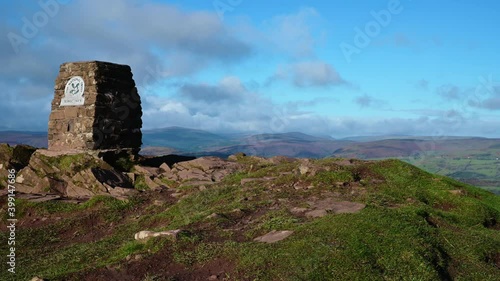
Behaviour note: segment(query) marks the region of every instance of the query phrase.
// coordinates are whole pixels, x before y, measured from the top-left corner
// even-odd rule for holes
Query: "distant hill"
[[[244,141],[253,142],[276,141],[282,141],[291,142],[295,141],[300,142],[305,142],[324,141],[333,140],[328,138],[320,137],[313,136],[298,132],[291,132],[287,133],[264,134],[253,135],[243,139]]]
[[[342,138],[342,140],[349,140],[357,142],[370,142],[384,140],[393,139],[397,140],[398,139],[408,139],[429,140],[434,141],[438,140],[442,140],[447,139],[445,140],[460,139],[469,139],[473,138],[476,139],[481,137],[461,136],[442,136],[438,137],[434,136],[423,136],[401,135],[381,135],[379,136],[354,136]]]
[[[227,145],[231,143],[229,138],[206,131],[173,126],[165,128],[148,130],[143,130],[143,147],[151,146],[162,147],[160,146],[172,148],[179,151],[186,152],[194,152],[203,150],[215,146]]]
[[[19,131],[0,131],[0,143],[7,143],[10,145],[25,144],[40,148],[44,147],[48,147],[47,132],[41,132]]]
[[[220,156],[226,156],[238,152],[267,156],[280,155],[295,157],[307,157],[320,158],[328,155],[350,141],[337,141],[324,137],[317,137],[298,132],[271,134],[243,135],[244,134],[230,135],[221,135],[202,130],[179,127],[166,127],[166,128],[143,130],[143,147],[142,151],[146,154],[151,154],[158,155],[167,152],[171,152],[189,154],[212,154]],[[7,143],[11,145],[22,144],[27,144],[38,147],[47,147],[47,134],[43,132],[22,132],[6,131],[0,133],[0,142]]]
[[[500,139],[474,138],[458,138],[434,140],[412,139],[392,139],[367,142],[363,142],[351,143],[337,150],[330,156],[342,158],[375,159],[397,158],[415,165],[425,170],[430,172],[448,176],[461,181],[490,190],[500,195]]]
[[[220,155],[230,155],[240,151],[250,155],[256,155],[268,157],[281,155],[282,156],[313,158],[321,158],[351,142],[349,141],[335,140],[326,138],[313,136],[296,132],[289,133],[263,134],[249,136],[238,140],[238,144],[210,150],[209,152],[214,152]]]
[[[180,154],[199,157],[204,156],[216,156],[224,158],[239,151],[249,155],[255,155],[269,157],[278,155],[291,157],[312,158],[321,158],[330,156],[341,158],[376,159],[396,158],[413,164],[430,172],[448,176],[461,181],[500,193],[500,160],[500,139],[493,139],[474,137],[463,137],[457,136],[436,138],[429,136],[383,136],[369,137],[359,136],[341,139],[313,136],[298,132],[257,134],[253,135],[245,134],[218,134],[202,130],[178,127],[169,127],[159,129],[143,130],[143,144],[141,153],[145,155],[153,155]],[[23,143],[38,147],[47,147],[46,133],[40,132],[27,132],[5,131],[0,133],[0,142],[8,143],[14,145]]]
[[[157,147],[165,146],[174,149],[179,153],[201,156],[202,155],[214,155],[222,157],[226,157],[237,152],[243,152],[251,155],[270,156],[280,155],[294,157],[301,157],[322,158],[351,141],[338,141],[324,137],[317,137],[298,132],[267,134],[245,135],[220,135],[201,130],[197,130],[179,127],[169,127],[164,129],[147,130],[143,131],[143,148],[152,151],[148,147],[152,146]]]
[[[444,139],[436,140],[414,139],[388,139],[375,141],[351,143],[335,151],[332,156],[336,157],[355,158],[359,158],[363,159],[372,158],[408,157],[419,153],[431,151],[443,154],[456,154],[465,155],[469,154],[473,151],[486,151],[500,144],[500,139],[472,138]],[[499,154],[493,153],[492,157]]]

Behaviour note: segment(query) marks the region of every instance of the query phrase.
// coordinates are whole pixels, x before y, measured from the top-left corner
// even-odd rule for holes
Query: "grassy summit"
[[[145,191],[127,201],[120,201],[111,197],[97,196],[81,205],[56,201],[39,203],[18,200],[19,226],[17,233],[18,272],[13,280],[28,280],[34,276],[52,280],[209,280],[337,280],[498,280],[500,273],[500,198],[486,191],[444,177],[431,174],[398,160],[368,161],[336,159],[304,160],[281,158],[266,159],[241,156],[234,160],[243,166],[239,171],[224,178],[222,182],[200,188],[196,184],[168,182],[171,188],[161,191]],[[177,238],[161,237],[140,241],[134,240],[134,234],[142,230],[160,231],[182,229]],[[271,244],[255,242],[255,238],[274,230],[294,231],[287,239]],[[367,206],[358,212],[344,213],[339,209],[323,208],[337,201]],[[0,280],[9,280],[13,276],[3,269],[0,273]],[[0,241],[7,241],[7,233],[3,224]],[[0,252],[6,252],[6,243],[0,243]],[[4,217],[6,200],[2,198],[2,212]]]

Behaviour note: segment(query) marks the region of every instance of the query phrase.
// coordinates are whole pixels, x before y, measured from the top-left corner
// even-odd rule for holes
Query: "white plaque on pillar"
[[[68,80],[67,84],[66,84],[64,92],[64,96],[61,100],[60,106],[76,106],[84,104],[84,88],[85,84],[83,78],[79,76],[74,76]]]

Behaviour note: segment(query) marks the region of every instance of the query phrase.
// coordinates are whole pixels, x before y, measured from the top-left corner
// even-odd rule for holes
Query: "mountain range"
[[[156,155],[179,154],[190,156],[216,156],[224,158],[239,152],[249,155],[254,155],[266,157],[283,156],[305,158],[320,158],[329,157],[367,159],[378,159],[395,158],[408,162],[433,173],[449,176],[461,181],[488,189],[500,194],[500,139],[460,136],[408,136],[400,135],[378,136],[358,136],[336,139],[326,136],[313,136],[298,132],[254,134],[219,134],[201,130],[179,127],[168,127],[159,129],[143,130],[143,143],[141,154],[148,155]],[[0,143],[19,144],[26,144],[38,147],[47,147],[46,133],[40,132],[16,131],[1,131],[0,136]]]

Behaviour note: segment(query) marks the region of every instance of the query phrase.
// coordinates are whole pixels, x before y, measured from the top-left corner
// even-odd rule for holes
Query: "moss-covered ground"
[[[28,280],[35,276],[51,280],[198,280],[205,280],[213,274],[223,280],[500,280],[500,197],[481,189],[441,176],[431,174],[399,160],[369,161],[353,161],[348,165],[340,159],[313,160],[311,165],[320,168],[313,172],[299,173],[300,162],[264,163],[248,157],[240,157],[239,161],[245,168],[203,191],[195,187],[180,190],[146,191],[127,201],[99,196],[81,204],[58,202],[33,203],[22,200],[17,200],[16,252],[17,256],[16,275],[8,273],[5,261],[1,263],[0,280]],[[363,203],[367,206],[356,214],[329,214],[320,218],[312,218],[291,212],[292,208],[309,208],[312,201],[330,197],[339,200]],[[134,234],[141,230],[168,230],[183,229],[178,239],[156,238],[143,242],[134,240]],[[253,239],[272,230],[293,230],[292,236],[273,244],[257,243]],[[0,253],[7,253],[6,203],[3,199]],[[171,197],[175,191],[183,196]]]

